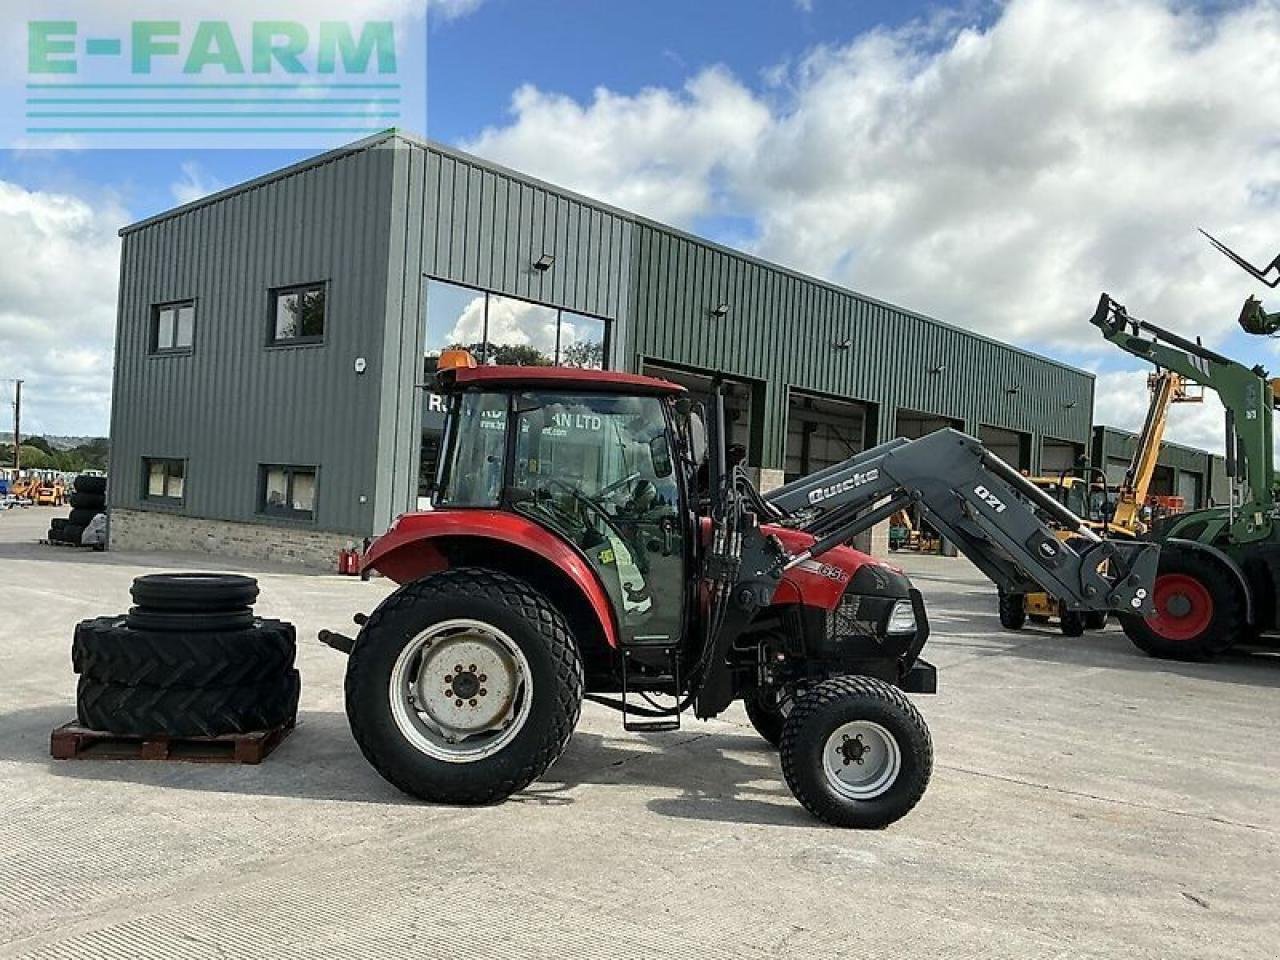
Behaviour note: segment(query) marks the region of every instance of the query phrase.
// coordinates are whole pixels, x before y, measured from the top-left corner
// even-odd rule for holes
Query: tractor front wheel
[[[543,595],[518,578],[486,569],[456,568],[408,584],[386,599],[364,625],[351,652],[346,677],[346,708],[353,735],[366,758],[385,779],[408,794],[432,802],[473,805],[499,802],[540,777],[563,752],[579,716],[583,695],[583,674],[577,646],[563,617]]]
[[[747,694],[744,698],[744,708],[749,720],[756,731],[762,738],[773,746],[778,747],[781,741],[785,717],[777,704],[775,695],[762,691],[755,691]]]
[[[1155,657],[1180,660],[1207,660],[1225,651],[1246,633],[1243,597],[1239,586],[1230,575],[1210,558],[1190,556],[1186,551],[1164,548],[1160,558],[1160,565],[1153,589],[1154,612],[1146,618],[1124,614],[1120,618],[1125,633],[1138,648]]]
[[[1025,598],[1023,594],[1017,593],[1005,593],[1002,589],[998,596],[998,610],[1000,622],[1003,627],[1010,630],[1020,630],[1025,625],[1026,619]]]
[[[834,826],[875,829],[884,827],[906,815],[921,798],[929,782],[932,766],[932,746],[928,729],[918,711],[899,689],[882,681],[859,675],[833,678],[809,688],[796,702],[783,726],[780,755],[784,776],[795,797],[814,816]]]

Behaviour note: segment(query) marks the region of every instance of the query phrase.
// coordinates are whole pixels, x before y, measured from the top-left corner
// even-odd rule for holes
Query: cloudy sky
[[[570,0],[440,0],[429,26],[429,135],[537,176],[970,329],[1005,339],[1099,373],[1096,421],[1135,427],[1145,406],[1145,369],[1102,341],[1086,319],[1104,288],[1139,314],[1271,367],[1280,367],[1273,344],[1232,331],[1244,296],[1270,293],[1211,250],[1195,229],[1203,226],[1264,264],[1280,251],[1280,96],[1280,1],[1034,0],[932,4],[854,0],[661,0],[591,4]],[[101,433],[106,426],[119,225],[297,159],[295,154],[261,151],[0,154],[0,225],[11,249],[0,267],[0,376],[26,376],[31,427],[58,433]],[[1213,402],[1174,410],[1171,438],[1219,448],[1221,411]]]

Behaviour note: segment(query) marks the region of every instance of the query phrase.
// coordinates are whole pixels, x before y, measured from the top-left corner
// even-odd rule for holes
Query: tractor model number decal
[[[867,471],[855,474],[837,483],[815,489],[808,494],[808,501],[810,505],[816,505],[828,499],[878,479],[880,475],[877,467]]]
[[[844,582],[848,580],[848,573],[837,567],[812,560],[807,560],[799,563],[798,568],[805,571],[836,582]]]
[[[1003,513],[1006,509],[1006,505],[984,485],[979,484],[975,487],[973,492],[984,502],[997,513]]]

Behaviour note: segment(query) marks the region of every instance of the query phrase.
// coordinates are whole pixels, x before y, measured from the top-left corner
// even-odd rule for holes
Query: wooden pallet
[[[212,737],[127,736],[92,730],[71,722],[54,729],[51,734],[51,757],[59,760],[82,759],[137,759],[149,761],[256,764],[261,763],[294,729],[295,721],[291,721],[270,730]]]

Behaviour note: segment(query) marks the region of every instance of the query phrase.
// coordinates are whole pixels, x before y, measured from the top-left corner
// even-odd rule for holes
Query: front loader
[[[762,496],[739,466],[726,464],[724,402],[716,391],[709,411],[701,411],[678,385],[632,374],[561,368],[477,367],[464,351],[442,355],[439,382],[449,410],[430,510],[403,515],[367,552],[364,564],[402,584],[348,637],[326,632],[324,641],[349,653],[345,706],[362,753],[386,779],[417,798],[470,805],[500,801],[541,776],[567,746],[584,698],[621,712],[624,728],[648,734],[677,728],[685,711],[708,720],[740,700],[757,731],[779,749],[784,777],[795,796],[815,817],[844,827],[881,827],[906,814],[924,794],[932,768],[932,746],[925,722],[906,694],[934,692],[937,672],[920,656],[930,631],[923,600],[902,572],[847,545],[855,535],[911,503],[1004,589],[1048,589],[1078,611],[1148,610],[1158,552],[1154,545],[1104,540],[970,437],[951,430],[887,443]],[[1042,518],[1047,516],[1078,533],[1063,543]]]

